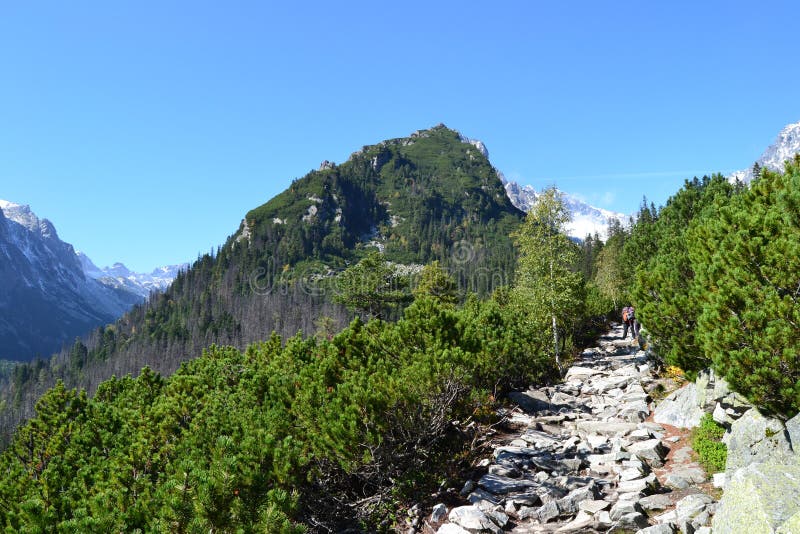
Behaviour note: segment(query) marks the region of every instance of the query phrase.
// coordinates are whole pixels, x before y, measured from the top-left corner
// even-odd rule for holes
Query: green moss
[[[693,431],[692,438],[692,447],[698,455],[700,463],[709,474],[724,471],[727,458],[727,448],[725,444],[721,442],[725,429],[714,421],[710,414],[706,414],[701,420],[700,425]]]

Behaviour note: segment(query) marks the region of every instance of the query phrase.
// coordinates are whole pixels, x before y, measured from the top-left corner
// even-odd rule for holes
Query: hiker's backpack
[[[624,307],[622,313],[622,318],[623,322],[627,322],[628,320],[629,307]]]
[[[635,318],[635,312],[634,308],[630,307],[627,312],[627,318],[629,321],[633,321]]]

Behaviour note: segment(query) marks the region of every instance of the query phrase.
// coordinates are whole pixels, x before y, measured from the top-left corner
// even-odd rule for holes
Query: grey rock
[[[717,401],[728,396],[731,392],[730,388],[727,382],[723,377],[719,376],[715,374],[714,378],[713,391],[713,399]]]
[[[617,489],[620,494],[627,493],[653,493],[659,486],[658,480],[655,474],[651,474],[639,479],[620,482],[617,487]]]
[[[607,509],[611,504],[610,502],[603,500],[594,500],[590,499],[588,500],[584,500],[578,504],[579,509],[587,512],[594,515],[603,510]]]
[[[726,473],[722,472],[723,473],[715,473],[712,477],[712,483],[715,488],[724,488],[726,483]]]
[[[613,520],[611,520],[609,512],[604,510],[595,515],[595,524],[599,529],[606,530],[613,525]]]
[[[500,503],[500,499],[494,494],[484,490],[480,488],[477,488],[469,495],[467,499],[470,503],[475,505],[479,505],[483,502],[486,502],[493,506],[494,506]]]
[[[703,512],[708,506],[714,502],[712,498],[705,494],[693,494],[685,497],[677,502],[675,510],[678,526],[693,519]]]
[[[650,465],[654,467],[659,467],[663,465],[663,460],[666,456],[669,450],[657,439],[645,440],[647,441],[635,442],[628,446],[628,452],[629,452],[644,460]]]
[[[800,414],[799,414],[788,420],[785,425],[787,433],[789,437],[790,443],[795,455],[800,455]]]
[[[690,482],[685,478],[670,472],[665,478],[664,481],[664,485],[670,488],[677,489],[685,489],[690,486]]]
[[[535,482],[523,479],[515,479],[498,475],[490,474],[486,474],[478,481],[478,485],[491,493],[498,495],[504,495],[510,493],[524,491],[529,488],[537,486]]]
[[[714,534],[736,534],[744,532],[755,534],[778,532],[800,532],[800,465],[796,462],[785,464],[768,462],[751,464],[734,472],[727,481],[724,493],[714,517],[712,526]]]
[[[625,421],[610,422],[593,420],[579,421],[577,424],[577,430],[584,435],[594,434],[606,436],[621,435],[625,435],[635,430],[638,426],[634,423]]]
[[[639,504],[644,510],[653,511],[663,510],[671,506],[672,502],[669,496],[664,494],[655,494],[643,498],[639,500]]]
[[[638,428],[626,436],[632,441],[645,441],[651,439],[651,433],[648,429],[644,428]]]
[[[466,530],[460,526],[456,524],[452,523],[446,523],[439,527],[436,534],[471,534],[470,531]]]
[[[431,523],[438,523],[444,520],[447,516],[448,510],[446,504],[440,503],[433,507],[430,519]]]
[[[700,420],[705,413],[703,409],[698,406],[697,395],[697,389],[694,383],[689,383],[671,394],[660,402],[655,409],[653,420],[658,423],[665,424],[682,428],[693,428],[699,425]]]
[[[641,478],[645,475],[644,474],[643,469],[639,467],[630,467],[622,470],[619,474],[619,480],[624,482]]]
[[[678,449],[673,453],[673,462],[680,464],[683,463],[687,463],[692,461],[692,457],[693,451],[691,447],[685,446]]]
[[[649,525],[647,517],[641,513],[634,512],[624,515],[614,522],[622,529],[636,530],[647,527]]]
[[[544,449],[555,446],[559,444],[559,440],[555,437],[545,432],[539,431],[540,430],[529,429],[519,437],[538,450]]]
[[[693,484],[698,484],[704,482],[706,478],[705,472],[699,467],[686,466],[673,469],[665,478],[665,486],[676,489],[684,489]]]
[[[636,534],[674,534],[678,532],[677,526],[672,523],[665,523],[663,524],[655,525],[644,528],[637,531]]]
[[[507,467],[498,464],[494,464],[488,467],[488,473],[493,474],[511,478],[519,478],[521,475],[520,471],[515,467]]]
[[[589,378],[597,375],[601,375],[605,374],[605,371],[592,367],[588,367],[572,366],[568,370],[565,376],[565,381],[578,380],[584,381]]]
[[[467,531],[475,533],[484,532],[492,532],[498,534],[502,533],[502,529],[490,519],[484,511],[477,507],[473,506],[463,506],[452,509],[447,517],[449,521],[458,525]]]
[[[484,510],[487,516],[497,525],[502,528],[506,526],[509,520],[509,516],[495,507],[495,509],[489,510]]]
[[[591,450],[595,450],[602,447],[608,442],[608,437],[595,434],[588,434],[585,439],[588,445]],[[797,437],[800,439],[800,436]]]
[[[699,372],[696,378],[695,383],[697,406],[704,409],[706,405],[714,401],[713,394],[713,386],[715,381],[714,372],[712,369],[707,369]],[[711,392],[711,398],[708,397]],[[709,393],[709,387],[709,385],[711,390]]]
[[[609,513],[612,520],[617,521],[625,515],[633,513],[643,513],[644,511],[642,507],[635,501],[617,501],[612,507]]]
[[[722,407],[720,403],[716,403],[716,405],[712,413],[712,417],[714,421],[721,425],[728,426],[733,422],[732,418],[727,414],[726,410]]]
[[[477,484],[472,480],[468,480],[464,485],[460,493],[462,496],[466,496],[474,490],[477,486]]]
[[[537,511],[536,509],[535,515],[541,523],[545,523],[560,516],[560,512],[556,501],[550,501],[541,506]]]
[[[794,457],[789,440],[789,436],[783,424],[777,419],[764,417],[756,408],[749,410],[740,418],[731,425],[730,433],[726,434],[723,438],[728,448],[726,467],[727,473],[754,463],[768,461],[772,463],[790,463],[794,461]]]
[[[558,528],[555,532],[558,533],[581,532],[585,532],[586,528],[591,526],[594,522],[593,516],[584,511],[580,511],[573,520]]]
[[[536,506],[542,503],[539,494],[530,492],[532,493],[527,493],[511,495],[506,498],[507,502],[511,502],[517,506]]]
[[[526,412],[533,413],[550,409],[551,403],[545,392],[537,390],[529,390],[524,392],[512,392],[507,395],[510,401],[518,405]]]
[[[658,523],[677,523],[678,518],[675,510],[673,510],[654,516],[654,520]]]
[[[573,490],[566,496],[556,501],[559,511],[563,515],[568,515],[575,514],[579,509],[579,504],[584,501],[590,500],[594,500],[596,496],[594,484],[591,484],[587,486]]]

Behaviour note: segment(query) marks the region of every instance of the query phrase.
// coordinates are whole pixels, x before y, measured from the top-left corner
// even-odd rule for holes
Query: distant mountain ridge
[[[780,131],[775,141],[770,145],[766,149],[759,158],[755,162],[759,167],[781,172],[784,170],[784,162],[800,152],[800,122],[795,122],[787,125]],[[728,178],[732,181],[738,179],[748,184],[754,178],[753,165],[749,168],[732,173]]]
[[[584,239],[588,235],[598,234],[603,240],[607,237],[609,226],[614,219],[624,223],[629,217],[624,214],[592,206],[573,195],[562,191],[564,201],[573,219],[567,225],[569,236],[578,239]],[[537,192],[535,188],[529,185],[521,185],[516,182],[508,181],[501,176],[507,193],[512,203],[518,208],[527,212],[534,206],[541,193]]]
[[[88,272],[86,266],[94,266],[86,256],[75,252],[73,246],[60,240],[54,225],[48,219],[40,218],[26,205],[0,200],[0,307],[0,359],[26,360],[38,355],[46,357],[77,336],[84,335],[97,326],[112,322],[133,306],[145,299],[150,290],[144,282],[123,282],[121,277],[113,277],[94,267],[95,272]],[[166,282],[167,274],[158,279],[146,280],[154,290]]]
[[[151,292],[166,290],[181,270],[185,270],[189,267],[188,263],[158,267],[149,273],[137,273],[130,270],[123,264],[118,262],[102,268],[97,267],[88,256],[80,251],[76,251],[77,255],[85,274],[90,277],[97,280],[106,285],[123,288],[139,295],[144,299],[148,297]]]
[[[624,214],[592,206],[575,196],[568,193],[562,192],[564,200],[572,218],[567,227],[570,237],[583,239],[588,235],[598,234],[603,239],[607,238],[608,229],[612,220],[616,219],[623,223],[627,220],[628,216]],[[521,185],[514,181],[508,181],[500,170],[496,170],[510,200],[515,207],[527,213],[535,204],[540,194],[531,185]],[[475,147],[484,157],[489,158],[489,152],[484,143],[480,140],[468,138],[459,133],[460,140]]]

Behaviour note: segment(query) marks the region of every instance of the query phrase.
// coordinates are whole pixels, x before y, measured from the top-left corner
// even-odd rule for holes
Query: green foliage
[[[59,384],[39,400],[36,416],[17,431],[10,447],[0,457],[0,528],[11,531],[273,532],[300,533],[313,521],[338,532],[356,518],[373,532],[387,506],[430,492],[461,454],[470,436],[452,422],[484,417],[492,398],[513,387],[550,377],[553,371],[538,341],[503,295],[485,302],[471,296],[460,309],[433,288],[451,287],[434,267],[424,277],[431,281],[397,323],[356,320],[332,338],[272,337],[243,351],[214,345],[166,379],[146,368],[136,377],[113,378],[102,383],[93,398]]]
[[[788,418],[800,411],[800,353],[795,326],[800,320],[797,289],[800,268],[800,157],[786,163],[784,174],[761,169],[759,177],[746,188],[741,184],[731,184],[721,175],[689,181],[657,214],[649,209],[642,212],[624,246],[623,257],[636,248],[647,252],[637,269],[632,293],[638,316],[645,325],[657,352],[670,364],[684,369],[688,375],[710,365],[736,390],[764,411]]]
[[[705,414],[701,420],[699,426],[692,431],[692,447],[699,457],[699,462],[709,474],[724,471],[727,458],[727,448],[725,444],[721,442],[725,429],[714,421],[711,414]]]
[[[691,233],[690,245],[692,262],[697,272],[698,288],[697,295],[705,301],[698,322],[698,337],[705,353],[733,387],[763,409],[772,413],[792,415],[800,409],[800,346],[796,326],[800,318],[800,305],[797,301],[800,275],[800,157],[787,164],[784,175],[762,169],[760,177],[746,190],[715,210],[713,216],[706,217]]]
[[[513,236],[519,249],[519,256],[514,290],[520,300],[521,310],[529,320],[532,329],[549,329],[553,340],[549,351],[557,366],[561,366],[560,359],[567,337],[565,333],[571,331],[582,312],[584,297],[584,281],[581,273],[574,270],[579,256],[577,247],[564,232],[570,216],[559,192],[553,187],[544,191],[528,214],[524,224]]]
[[[594,279],[596,286],[605,297],[611,300],[611,309],[619,309],[623,303],[629,301],[629,290],[634,273],[635,266],[625,262],[623,251],[627,235],[620,222],[611,223],[608,240],[596,256]]]
[[[411,295],[407,290],[409,283],[408,277],[397,274],[394,266],[388,263],[383,255],[377,251],[373,251],[366,256],[358,263],[339,274],[336,281],[337,292],[333,299],[349,308],[370,318],[383,318],[386,310],[411,300]]]
[[[433,298],[444,304],[454,304],[458,301],[457,292],[457,287],[453,279],[440,265],[439,261],[435,261],[423,267],[416,285],[413,292],[415,298],[421,298],[428,296]]]
[[[720,203],[726,202],[734,192],[733,186],[721,174],[708,178],[687,180],[683,189],[676,193],[659,212],[655,220],[651,219],[638,224],[633,233],[642,234],[655,243],[655,252],[644,258],[641,267],[637,270],[632,295],[638,318],[646,327],[657,352],[669,364],[678,366],[689,372],[695,372],[708,366],[710,361],[696,339],[698,317],[702,309],[702,293],[706,290],[695,282],[695,269],[690,260],[687,233],[689,226],[707,216],[712,218]],[[645,245],[640,234],[638,242],[646,251],[651,245]]]
[[[459,261],[458,248],[464,241],[472,247],[472,262],[458,266],[469,272],[513,268],[514,254],[508,234],[520,224],[523,214],[512,206],[494,169],[486,158],[471,145],[464,143],[457,132],[440,125],[407,138],[387,140],[377,145],[366,146],[343,163],[311,172],[293,183],[289,189],[245,216],[251,243],[264,255],[273,254],[280,259],[278,265],[294,266],[311,258],[339,268],[362,255],[361,245],[366,235],[380,240],[385,244],[385,254],[390,261],[402,263],[429,263],[437,259],[448,267]],[[478,288],[481,293],[488,293],[486,286]]]

